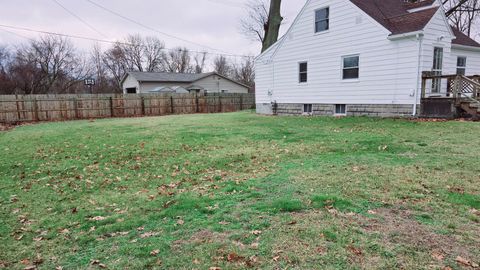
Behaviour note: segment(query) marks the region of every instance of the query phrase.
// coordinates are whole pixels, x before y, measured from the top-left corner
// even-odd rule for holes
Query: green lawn
[[[480,261],[480,122],[416,122],[404,120],[357,118],[262,117],[250,112],[228,114],[194,115],[52,123],[23,126],[0,134],[0,268],[23,269],[36,265],[40,269],[101,269],[449,269],[473,269]]]

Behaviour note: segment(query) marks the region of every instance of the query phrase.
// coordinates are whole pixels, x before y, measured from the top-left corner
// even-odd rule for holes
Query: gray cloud
[[[236,54],[258,54],[260,45],[247,39],[238,31],[239,19],[246,13],[242,7],[248,0],[139,0],[135,1],[117,0],[93,0],[102,5],[160,31],[184,38],[209,47]],[[201,47],[165,36],[156,33],[124,20],[100,9],[84,0],[57,0],[66,7],[106,36],[101,36],[64,10],[52,0],[0,0],[0,23],[5,24],[55,32],[92,37],[114,41],[134,33],[156,36],[165,41],[167,47],[184,46],[194,50],[202,50]],[[286,23],[283,27],[283,32],[287,29],[297,13],[304,4],[304,0],[284,0],[283,9],[286,19]],[[24,41],[21,37],[5,31],[0,28],[0,43],[12,44]],[[91,48],[93,42],[81,40],[73,40],[77,46],[87,51]],[[37,34],[9,29],[8,30],[29,38],[37,37]]]

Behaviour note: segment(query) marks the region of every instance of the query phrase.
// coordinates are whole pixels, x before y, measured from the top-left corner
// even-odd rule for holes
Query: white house
[[[209,93],[249,93],[249,87],[224,76],[214,72],[197,74],[177,73],[143,72],[128,72],[121,81],[122,87],[125,94],[144,93],[174,93],[172,92],[183,93],[186,91],[184,90],[197,92],[202,91]]]
[[[469,75],[480,74],[480,44],[450,26],[440,3],[434,0],[425,0],[414,3],[403,0],[307,0],[305,5],[286,34],[273,46],[256,58],[255,64],[256,74],[256,94],[257,112],[263,114],[272,114],[273,109],[279,114],[352,115],[390,116],[411,116],[417,114],[420,101],[422,71],[431,71],[435,74],[464,74]],[[446,83],[432,83],[427,86],[427,95],[446,95]]]

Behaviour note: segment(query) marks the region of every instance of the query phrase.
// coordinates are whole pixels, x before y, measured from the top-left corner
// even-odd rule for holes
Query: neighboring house
[[[402,0],[308,0],[289,30],[281,39],[265,52],[256,58],[256,94],[257,112],[263,114],[271,114],[275,111],[279,114],[354,115],[389,116],[411,116],[418,114],[421,94],[422,72],[429,71],[435,74],[464,74],[469,75],[480,74],[480,45],[476,42],[449,25],[440,1],[428,0],[412,3]],[[446,92],[446,83],[434,83],[427,84],[427,96],[444,96]]]
[[[181,93],[185,91],[190,92],[198,92],[203,91],[209,93],[249,93],[249,87],[214,72],[209,73],[195,74],[173,73],[161,73],[139,72],[128,72],[124,77],[121,83],[124,93],[145,93],[166,92],[170,93],[174,92]]]

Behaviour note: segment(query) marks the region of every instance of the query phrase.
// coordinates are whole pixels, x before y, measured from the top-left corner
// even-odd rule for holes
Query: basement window
[[[329,29],[329,7],[327,7],[315,11],[315,33],[317,33],[325,31]]]
[[[344,104],[339,104],[335,105],[335,115],[346,115],[346,105]]]
[[[308,115],[312,114],[313,110],[313,108],[312,104],[304,104],[304,109],[303,113],[306,114],[310,114]]]
[[[465,57],[458,57],[457,60],[457,67],[456,74],[459,75],[465,75],[466,73],[466,64],[467,58]]]

